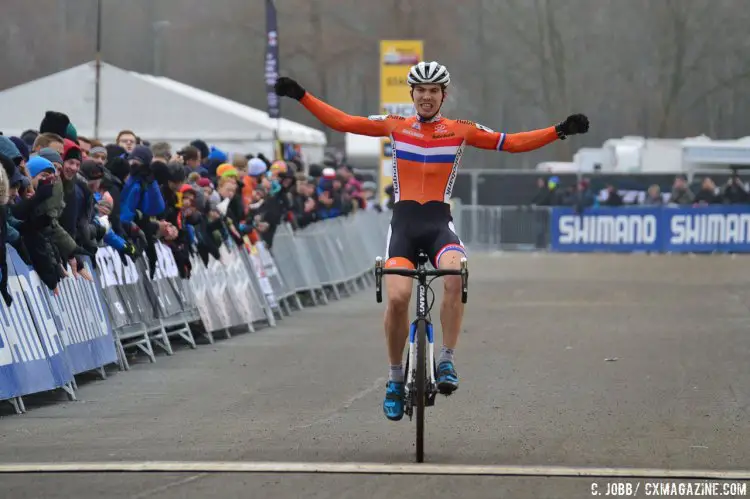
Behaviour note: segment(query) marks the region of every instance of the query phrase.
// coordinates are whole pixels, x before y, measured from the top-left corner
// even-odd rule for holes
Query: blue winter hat
[[[32,178],[35,177],[44,171],[48,171],[52,173],[56,172],[54,164],[46,159],[40,156],[34,156],[28,161],[26,165]]]
[[[134,159],[139,161],[147,166],[151,164],[153,160],[153,155],[151,150],[147,147],[143,145],[137,145],[133,150],[128,156],[128,160]]]
[[[223,151],[211,145],[210,152],[207,159],[217,159],[221,161],[223,163],[228,161],[228,157],[226,153]]]

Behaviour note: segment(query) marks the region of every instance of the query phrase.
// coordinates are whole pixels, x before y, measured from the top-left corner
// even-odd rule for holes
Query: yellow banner
[[[381,40],[380,49],[380,113],[406,116],[410,116],[415,113],[410,94],[410,89],[406,80],[410,67],[423,59],[423,42],[419,40]],[[386,199],[385,188],[392,184],[392,160],[390,139],[384,137],[381,141],[381,162],[379,186],[381,201]]]

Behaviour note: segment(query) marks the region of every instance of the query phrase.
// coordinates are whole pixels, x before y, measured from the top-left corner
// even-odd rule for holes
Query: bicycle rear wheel
[[[417,462],[422,463],[424,459],[424,426],[426,391],[426,354],[427,350],[426,341],[426,324],[424,320],[418,320],[416,332],[417,338],[417,353],[416,392],[417,417],[416,426],[416,458]]]

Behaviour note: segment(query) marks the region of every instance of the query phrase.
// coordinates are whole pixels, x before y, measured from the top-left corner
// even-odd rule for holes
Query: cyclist
[[[589,122],[585,115],[575,114],[556,125],[542,129],[518,133],[496,132],[480,124],[465,120],[454,120],[443,117],[440,112],[451,79],[446,66],[433,62],[418,62],[409,69],[407,80],[417,116],[373,115],[366,117],[351,116],[314,97],[291,78],[280,76],[275,85],[275,94],[296,99],[325,125],[335,130],[370,136],[390,137],[392,148],[392,179],[395,203],[387,237],[386,267],[415,268],[418,250],[423,249],[429,256],[435,268],[460,269],[460,258],[466,256],[466,251],[453,226],[449,201],[463,149],[467,145],[485,149],[516,153],[534,150],[570,135],[588,132]],[[404,415],[404,380],[403,355],[409,331],[408,307],[411,298],[413,283],[410,277],[387,275],[386,280],[387,305],[384,322],[390,366],[383,409],[388,420],[399,421]],[[440,311],[443,341],[437,368],[438,390],[448,396],[458,388],[458,377],[454,363],[454,350],[457,344],[463,313],[460,276],[447,276],[444,280],[444,295]]]

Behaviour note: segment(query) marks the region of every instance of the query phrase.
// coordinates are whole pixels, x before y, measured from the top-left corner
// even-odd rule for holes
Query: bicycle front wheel
[[[422,463],[424,459],[424,424],[425,412],[426,390],[426,362],[427,352],[426,339],[427,335],[426,330],[426,324],[424,320],[418,320],[416,332],[417,338],[417,352],[416,393],[416,411],[417,415],[416,428],[416,458],[417,462]]]

